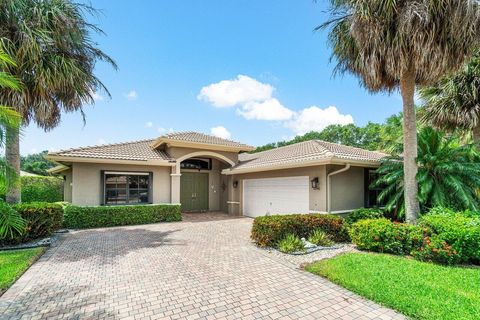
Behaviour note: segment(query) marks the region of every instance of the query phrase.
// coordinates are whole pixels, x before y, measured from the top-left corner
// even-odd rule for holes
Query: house
[[[196,132],[182,132],[167,134],[155,139],[71,149],[48,153],[47,158],[60,164],[51,172],[65,176],[65,200],[79,206],[155,203],[181,203],[183,211],[220,211],[235,215],[255,216],[273,214],[321,212],[344,213],[360,207],[375,205],[378,191],[367,188],[375,174],[375,169],[386,154],[317,140],[313,140],[252,154],[246,152],[254,150],[252,146]]]

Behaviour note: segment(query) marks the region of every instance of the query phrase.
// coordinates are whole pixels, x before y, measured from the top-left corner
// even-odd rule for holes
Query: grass
[[[8,289],[28,268],[44,252],[45,248],[39,247],[40,248],[24,249],[20,250],[4,251],[0,252],[0,295]]]
[[[407,258],[382,254],[360,253],[352,253],[321,261],[307,266],[305,270],[324,277],[358,294],[388,307],[395,309],[408,316],[419,319],[478,319],[480,312],[480,268],[451,267],[422,262]]]

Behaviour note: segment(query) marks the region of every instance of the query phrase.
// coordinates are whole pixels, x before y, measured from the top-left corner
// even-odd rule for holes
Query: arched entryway
[[[228,212],[228,177],[222,174],[222,170],[232,166],[236,163],[231,159],[222,154],[210,151],[193,152],[177,158],[176,164],[172,169],[172,198],[176,194],[178,201],[182,206],[182,212],[204,212],[208,211],[223,212]]]

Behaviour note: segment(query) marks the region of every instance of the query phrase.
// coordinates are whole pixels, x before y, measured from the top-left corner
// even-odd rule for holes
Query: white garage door
[[[299,176],[295,177],[276,178],[260,179],[248,179],[243,181],[243,201],[244,205],[243,210],[244,215],[252,217],[267,215],[282,214],[305,213],[309,213],[309,177],[305,176]]]

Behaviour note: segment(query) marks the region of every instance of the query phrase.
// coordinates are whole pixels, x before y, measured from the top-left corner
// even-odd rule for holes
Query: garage
[[[294,177],[271,178],[259,179],[247,179],[243,181],[243,201],[244,205],[243,210],[244,215],[254,217],[266,215],[280,214],[309,213],[309,176],[296,176]]]

